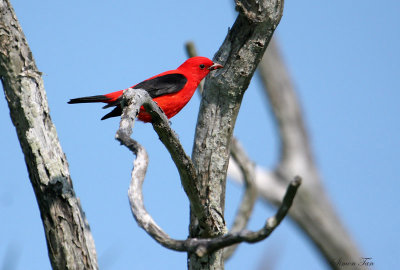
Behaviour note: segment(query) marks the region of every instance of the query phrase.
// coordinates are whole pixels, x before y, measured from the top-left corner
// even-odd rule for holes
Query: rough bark
[[[196,184],[207,205],[207,216],[213,225],[212,231],[201,227],[193,214],[191,216],[190,237],[213,237],[227,233],[224,217],[226,174],[229,160],[230,144],[235,123],[243,95],[249,84],[253,74],[281,18],[283,9],[283,1],[255,1],[236,1],[236,6],[239,11],[239,15],[219,50],[214,57],[214,61],[223,64],[225,68],[210,75],[206,81],[197,124],[192,159],[198,172],[198,180]],[[223,269],[223,251],[218,251],[200,258],[195,254],[189,252],[188,259],[189,269]]]
[[[254,169],[255,164],[247,157],[247,155],[237,139],[233,137],[231,142],[230,153],[231,157],[233,158],[240,169],[242,178],[243,176],[245,190],[240,204],[232,226],[228,232],[232,233],[238,232],[246,228],[253,210],[258,194],[254,181],[255,180]],[[187,53],[189,57],[193,57],[198,56],[196,48],[194,42],[187,42],[185,45]],[[231,257],[236,250],[238,245],[233,245],[228,247],[224,251],[223,258],[225,261]],[[204,79],[200,84],[198,88],[198,93],[202,96],[204,85]]]
[[[16,128],[19,141],[24,155],[30,178],[38,203],[45,232],[49,255],[53,269],[98,269],[95,249],[89,226],[73,189],[68,166],[66,158],[60,146],[55,127],[51,120],[45,92],[41,75],[36,66],[34,60],[16,16],[8,0],[0,0],[0,75],[13,124]]]

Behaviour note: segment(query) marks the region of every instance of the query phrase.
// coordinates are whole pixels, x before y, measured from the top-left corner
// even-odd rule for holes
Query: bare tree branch
[[[0,0],[0,75],[8,104],[13,124],[16,128],[19,141],[24,155],[30,178],[38,203],[46,237],[49,256],[53,269],[98,269],[96,252],[89,226],[73,189],[67,161],[60,145],[55,127],[50,118],[48,105],[42,79],[15,14],[8,0]]]
[[[258,242],[267,238],[280,223],[288,212],[292,204],[297,191],[302,181],[300,177],[296,176],[294,180],[290,182],[282,202],[275,215],[267,219],[266,223],[263,228],[255,232],[243,230],[239,232],[233,232],[216,238],[204,239],[198,239],[203,241],[206,240],[204,244],[203,248],[208,252],[214,251],[220,249],[229,245],[237,244],[241,242],[253,243]]]
[[[298,196],[290,215],[310,238],[324,257],[333,270],[339,268],[337,260],[341,258],[350,258],[358,260],[361,254],[335,212],[323,188],[313,157],[300,106],[287,70],[282,60],[275,42],[271,42],[264,57],[259,66],[259,72],[271,105],[273,114],[276,118],[281,141],[281,153],[280,162],[272,173],[259,167],[256,171],[256,184],[261,196],[276,205],[280,205],[276,195],[283,192],[285,186],[290,180],[290,176],[294,174],[300,174],[306,179],[304,186]],[[240,174],[233,166],[230,170],[231,176],[236,179]]]
[[[182,185],[189,199],[191,207],[194,209],[194,212],[201,222],[205,220],[204,213],[204,203],[201,199],[195,185],[193,183],[197,177],[197,175],[193,164],[191,160],[186,154],[175,132],[171,129],[167,118],[163,112],[151,98],[145,90],[137,89],[133,90],[129,89],[124,92],[123,101],[125,107],[129,109],[127,112],[124,112],[121,118],[120,127],[116,135],[116,139],[126,146],[137,155],[141,156],[146,162],[146,167],[141,172],[144,178],[147,167],[147,153],[138,143],[130,138],[134,122],[134,117],[136,117],[142,105],[145,107],[147,112],[151,114],[153,127],[162,142],[166,147],[170,154],[177,168],[180,175]],[[201,224],[207,226],[206,222]]]
[[[262,198],[267,200],[267,202],[274,204],[279,204],[280,199],[283,195],[285,191],[285,184],[280,181],[274,173],[274,172],[267,170],[261,166],[255,165],[254,169],[254,173],[255,177],[254,182],[257,189],[259,195]],[[240,184],[244,184],[244,178],[243,174],[235,160],[231,158],[228,170],[228,174],[231,179],[232,180]]]
[[[320,194],[321,187],[319,177],[313,161],[311,149],[307,133],[303,122],[301,110],[297,100],[291,80],[278,52],[276,42],[271,42],[270,47],[259,66],[259,71],[278,123],[279,130],[281,141],[281,162],[278,169],[274,172],[268,172],[261,168],[256,171],[251,161],[247,159],[242,159],[240,163],[236,157],[230,164],[230,174],[237,180],[244,179],[248,188],[248,183],[247,179],[249,174],[259,176],[254,178],[260,191],[260,194],[270,202],[278,205],[280,196],[284,193],[286,183],[290,177],[287,168],[291,168],[292,173],[300,173],[292,169],[297,167],[312,168],[310,175],[306,176],[310,183],[314,183],[311,187],[317,187],[315,192]],[[335,241],[326,241],[319,236],[333,233],[328,231],[324,232],[327,228],[308,224],[306,223],[313,221],[305,218],[299,212],[296,220],[306,233],[321,250],[330,265],[335,268],[337,259],[351,256],[351,258],[358,258],[359,256],[354,244],[352,245],[341,243],[340,242],[351,242],[350,237],[342,231],[337,232],[342,236],[334,235]],[[190,57],[197,55],[196,49],[192,41],[186,44],[186,49]],[[242,203],[252,200],[254,204],[255,199],[249,196],[251,190],[246,190]],[[234,250],[235,246],[231,246],[224,251],[224,257],[228,258]],[[335,215],[330,206],[331,210],[326,213],[319,211],[313,214],[322,213],[325,215]],[[231,155],[235,157],[235,152],[237,148],[231,145]],[[243,166],[253,166],[247,172],[243,170]],[[339,249],[343,249],[343,245],[348,246],[347,250],[337,253]],[[300,208],[305,208],[306,206],[295,205],[294,209]],[[238,213],[244,214],[242,205]],[[286,175],[282,182],[282,171]],[[237,216],[234,224],[242,217]],[[318,195],[322,198],[326,195]],[[243,229],[246,225],[242,223]],[[328,205],[326,202],[321,205]],[[343,226],[339,224],[339,228]]]
[[[237,139],[233,137],[232,139],[230,152],[232,156],[239,166],[244,177],[245,183],[245,191],[240,205],[232,227],[229,232],[238,232],[245,229],[247,225],[251,215],[258,195],[256,187],[254,183],[255,176],[253,172],[254,170],[254,165],[248,158],[242,147]],[[193,57],[197,56],[197,51],[194,42],[187,42],[185,45],[186,50],[189,57]],[[232,256],[238,245],[234,245],[229,247],[224,250],[224,260],[226,260]],[[203,80],[198,88],[200,96],[202,95],[204,85]]]
[[[275,42],[272,42],[270,48],[267,52],[266,56],[260,64],[260,75],[264,83],[266,92],[271,101],[272,109],[277,120],[280,134],[282,139],[281,143],[282,153],[280,165],[276,169],[276,173],[283,181],[287,183],[291,174],[295,171],[305,177],[306,181],[304,187],[300,193],[295,207],[292,212],[292,216],[300,226],[310,237],[319,249],[333,269],[340,267],[336,263],[339,258],[350,258],[359,259],[361,254],[340,220],[333,208],[324,189],[314,161],[311,148],[302,117],[301,109],[296,96],[287,70],[283,62]]]
[[[243,177],[245,185],[245,191],[237,213],[235,217],[233,225],[230,230],[231,233],[238,232],[246,228],[254,208],[254,206],[258,196],[257,188],[254,182],[255,176],[254,171],[254,163],[250,161],[247,155],[237,139],[232,138],[231,147],[231,155],[236,162],[239,166],[241,170]],[[228,259],[232,256],[238,246],[236,245],[228,247],[224,251],[224,260]]]
[[[142,105],[145,106],[147,112],[151,114],[153,118],[153,125],[162,120],[169,129],[167,118],[153,101],[146,91],[136,89],[131,91],[125,91],[124,96],[124,101],[125,105],[121,118],[120,127],[117,132],[116,138],[136,155],[132,172],[131,182],[128,194],[132,212],[137,222],[152,238],[165,247],[174,250],[195,253],[197,256],[202,257],[211,252],[242,242],[254,243],[262,240],[269,236],[285,217],[291,206],[297,190],[301,183],[301,179],[297,177],[290,184],[287,190],[281,205],[276,214],[268,219],[264,227],[258,231],[253,232],[242,230],[214,238],[190,238],[186,240],[174,240],[159,227],[144,207],[142,188],[148,164],[148,157],[145,149],[138,143],[130,137],[134,123],[134,119],[138,113]],[[163,127],[159,132],[170,132]],[[159,119],[154,119],[157,114]]]
[[[207,216],[212,217],[213,230],[204,230],[198,224],[195,217],[191,214],[190,237],[205,237],[222,235],[226,233],[226,228],[224,218],[224,213],[226,178],[230,152],[230,143],[237,116],[244,93],[248,86],[256,68],[280,20],[283,10],[283,0],[245,1],[236,0],[236,4],[239,14],[235,22],[214,58],[215,62],[223,64],[225,68],[210,75],[206,80],[197,123],[195,139],[192,155],[192,159],[198,172],[198,180],[196,184],[201,193],[201,197],[206,198],[208,210]],[[222,252],[218,252],[205,259],[198,259],[195,254],[189,254],[189,269],[223,269],[223,263]]]

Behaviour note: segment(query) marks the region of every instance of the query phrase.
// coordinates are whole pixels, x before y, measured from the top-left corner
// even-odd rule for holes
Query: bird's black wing
[[[177,92],[181,90],[185,86],[187,82],[187,78],[183,75],[178,73],[173,73],[171,74],[164,75],[157,77],[153,78],[142,82],[132,87],[134,89],[142,89],[148,92],[151,98],[159,97],[160,96]],[[104,106],[103,105],[103,109],[119,105],[121,97],[116,100]],[[90,102],[89,100],[85,102]]]
[[[135,89],[143,89],[147,91],[152,98],[160,96],[177,92],[181,90],[185,86],[187,82],[187,78],[182,74],[176,73],[171,73],[173,74],[168,74],[144,81],[138,84],[133,87]]]
[[[187,82],[187,78],[182,74],[176,73],[171,74],[163,75],[142,82],[134,86],[133,89],[141,89],[146,90],[149,94],[151,98],[159,97],[160,96],[177,92],[183,89]],[[120,116],[122,112],[122,109],[120,105],[120,97],[118,99],[104,106],[103,108],[107,108],[111,107],[116,106],[111,112],[105,115],[102,119],[103,120],[111,117]]]

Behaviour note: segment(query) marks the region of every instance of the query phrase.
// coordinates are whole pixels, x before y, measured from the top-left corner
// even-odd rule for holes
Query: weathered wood
[[[196,183],[207,206],[207,223],[211,225],[212,231],[200,226],[194,215],[191,215],[190,237],[213,237],[227,233],[224,218],[226,175],[229,159],[229,148],[236,119],[243,96],[273,34],[280,20],[283,10],[283,1],[276,0],[266,1],[241,1],[237,0],[236,4],[239,14],[235,22],[213,60],[218,63],[222,64],[224,68],[209,75],[206,81],[197,124],[192,159],[198,172],[198,182]],[[194,254],[189,254],[189,269],[223,269],[222,250],[201,258]]]
[[[182,185],[188,185],[184,182],[192,183],[196,176],[194,172],[193,179],[186,179],[191,173],[193,165],[184,152],[175,151],[173,148],[182,148],[181,144],[170,127],[166,116],[165,115],[145,90],[132,88],[124,91],[123,98],[123,102],[124,106],[119,128],[116,134],[116,139],[136,155],[133,165],[129,190],[128,195],[132,213],[139,226],[145,230],[153,239],[163,246],[172,250],[189,252],[195,254],[199,257],[203,257],[210,253],[223,248],[243,242],[247,242],[252,243],[261,241],[268,237],[280,223],[286,215],[291,206],[297,191],[301,183],[301,179],[297,178],[290,183],[282,202],[277,212],[273,217],[269,218],[263,228],[255,232],[245,230],[243,223],[247,223],[249,213],[240,218],[247,221],[240,221],[231,232],[217,237],[207,238],[189,238],[185,240],[177,240],[170,237],[154,220],[145,208],[144,203],[142,188],[146,173],[149,160],[146,150],[138,142],[131,138],[132,130],[135,122],[135,118],[140,110],[141,106],[145,107],[147,112],[152,116],[152,123],[156,130],[161,140],[165,145],[169,151],[181,176]],[[202,211],[203,205],[195,206],[199,203],[197,196],[193,197],[188,191],[187,194],[191,202],[192,208],[198,208]],[[171,140],[165,140],[167,136]],[[237,156],[239,161],[242,157]],[[251,167],[244,170],[251,170]],[[254,201],[249,203],[253,205]],[[252,211],[242,210],[246,212]],[[199,219],[203,219],[200,215]],[[181,172],[185,170],[188,172]]]
[[[42,78],[35,64],[34,60],[16,16],[8,0],[0,0],[0,75],[13,124],[15,125],[19,141],[24,155],[30,178],[40,210],[46,237],[49,255],[53,269],[98,269],[96,253],[90,229],[79,201],[74,192],[66,158],[61,148],[55,127],[51,120]]]

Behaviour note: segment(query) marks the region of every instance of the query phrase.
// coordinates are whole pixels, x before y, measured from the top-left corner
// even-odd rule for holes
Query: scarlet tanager
[[[209,58],[196,56],[188,59],[176,69],[161,73],[131,87],[134,89],[143,89],[147,91],[151,97],[165,113],[168,118],[175,116],[188,102],[191,98],[202,79],[207,76],[210,71],[222,68],[223,66],[213,62]],[[68,102],[69,104],[80,103],[88,103],[99,102],[108,103],[103,108],[115,107],[112,111],[104,116],[102,120],[112,117],[116,117],[122,115],[122,108],[120,103],[124,90],[109,93],[109,94],[84,97],[72,99]],[[151,122],[151,116],[146,112],[142,106],[138,115],[138,119],[144,122]]]

